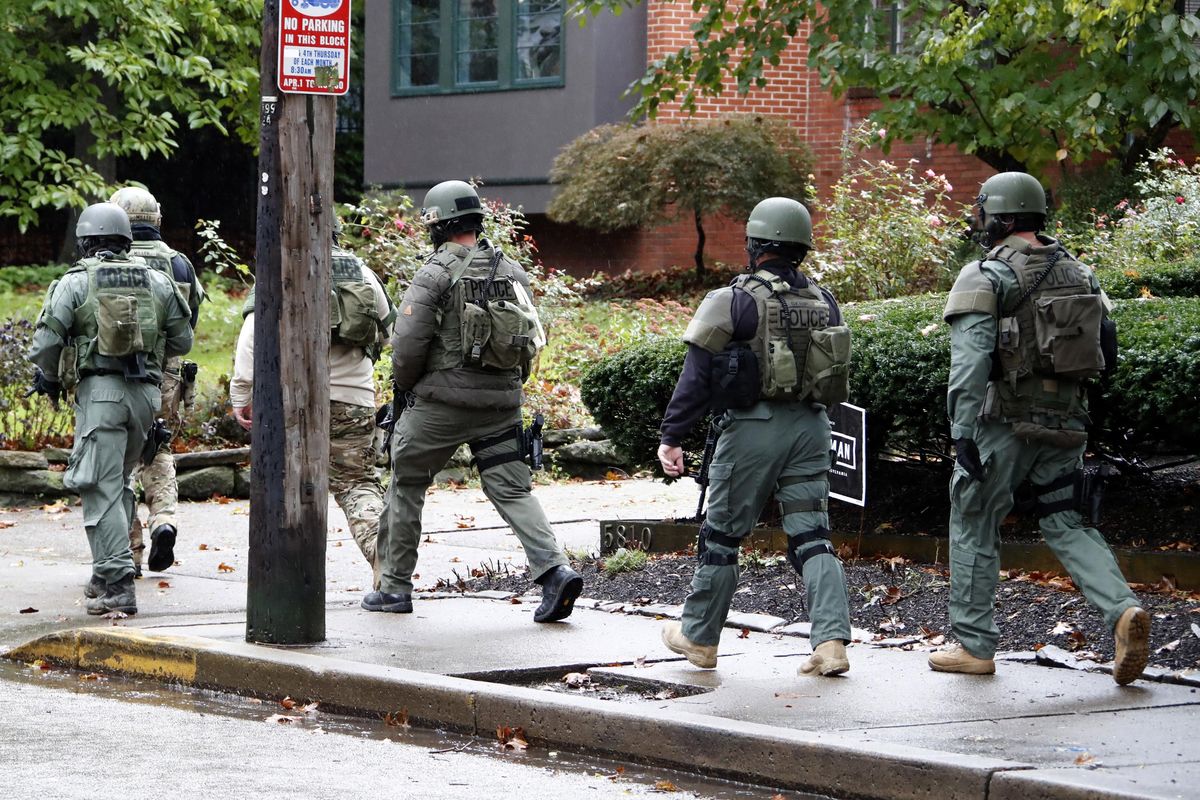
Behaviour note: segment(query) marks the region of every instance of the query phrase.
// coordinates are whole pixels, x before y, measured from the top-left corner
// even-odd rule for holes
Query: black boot
[[[534,614],[534,622],[552,622],[564,619],[572,613],[574,603],[583,589],[583,578],[568,566],[560,565],[553,568],[537,579],[536,582],[542,585],[542,601]]]
[[[84,596],[89,599],[101,597],[106,593],[106,582],[100,576],[93,574],[84,588]]]
[[[86,608],[88,615],[101,615],[113,611],[118,611],[128,615],[133,615],[137,613],[136,599],[133,573],[126,575],[114,583],[107,584],[105,594],[101,596],[88,601]]]
[[[386,593],[381,591],[372,591],[365,596],[360,604],[363,609],[374,612],[378,611],[396,613],[413,613],[412,595],[403,593],[397,594]]]
[[[152,543],[147,562],[148,569],[155,572],[163,572],[173,565],[174,561],[173,549],[176,539],[177,529],[172,525],[165,523],[155,528],[151,535]]]

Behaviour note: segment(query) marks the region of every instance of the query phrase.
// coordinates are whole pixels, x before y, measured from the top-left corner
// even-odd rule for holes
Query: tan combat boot
[[[688,661],[699,668],[712,669],[716,667],[717,659],[717,645],[700,645],[689,640],[682,632],[680,622],[672,621],[665,624],[661,633],[662,641],[667,648],[676,653],[686,656]]]
[[[995,664],[993,659],[981,659],[971,654],[958,642],[931,653],[928,659],[928,663],[931,669],[935,671],[980,675],[989,675],[995,673]]]
[[[849,670],[849,663],[844,644],[839,640],[829,640],[818,645],[808,659],[797,669],[797,675],[801,677],[830,676],[843,674]]]
[[[1124,611],[1114,627],[1114,634],[1116,649],[1112,676],[1118,685],[1127,685],[1140,677],[1147,663],[1149,654],[1149,638],[1151,626],[1151,616],[1140,607],[1131,607]]]

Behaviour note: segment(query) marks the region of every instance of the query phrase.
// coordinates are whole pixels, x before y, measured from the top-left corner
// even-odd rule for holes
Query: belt
[[[89,369],[79,370],[79,378],[81,379],[96,376],[116,376],[121,378],[130,382],[137,382],[151,384],[156,386],[160,386],[160,381],[152,378],[148,376],[144,378],[128,378],[122,370]]]

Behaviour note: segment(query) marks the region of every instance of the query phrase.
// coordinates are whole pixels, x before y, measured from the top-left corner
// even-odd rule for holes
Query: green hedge
[[[1108,268],[1097,270],[1097,276],[1106,293],[1113,298],[1140,298],[1145,288],[1155,297],[1200,297],[1200,257],[1195,259],[1163,264],[1144,270]]]
[[[850,402],[868,409],[868,439],[873,454],[884,450],[945,452],[947,431],[945,395],[949,364],[949,328],[940,318],[946,295],[936,294],[846,305],[843,310],[854,336]],[[1121,356],[1117,372],[1096,399],[1095,412],[1103,412],[1108,442],[1148,450],[1167,442],[1172,449],[1200,452],[1200,416],[1193,411],[1200,389],[1200,298],[1156,298],[1117,301],[1113,315],[1118,324]],[[658,427],[684,360],[685,346],[677,341],[657,337],[597,363],[584,377],[581,394],[590,411],[620,449],[640,463],[650,463],[658,442]],[[700,427],[683,447],[694,453],[702,447],[704,430]]]

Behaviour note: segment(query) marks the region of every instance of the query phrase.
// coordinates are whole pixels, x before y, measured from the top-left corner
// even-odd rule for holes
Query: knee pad
[[[738,564],[738,554],[720,554],[709,551],[707,545],[708,541],[738,550],[741,539],[711,527],[705,522],[700,528],[697,545],[697,554],[700,564],[705,565],[728,566]]]
[[[830,532],[827,528],[822,527],[807,531],[788,537],[787,559],[798,573],[802,572],[803,566],[808,560],[818,555],[827,554],[836,556],[836,552],[828,540]],[[803,549],[807,545],[816,542],[822,542],[820,546]]]
[[[1061,476],[1047,484],[1041,485],[1035,484],[1034,488],[1037,498],[1035,507],[1038,518],[1041,519],[1065,511],[1078,511],[1080,506],[1081,492],[1083,486],[1084,474],[1082,469],[1078,469]],[[1071,497],[1051,501],[1042,500],[1045,495],[1055,493],[1068,487],[1073,489]]]

